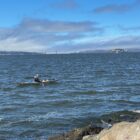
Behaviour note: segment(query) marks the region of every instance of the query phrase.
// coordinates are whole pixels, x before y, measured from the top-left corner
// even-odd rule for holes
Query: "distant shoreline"
[[[58,54],[54,53],[49,53],[35,52],[22,52],[18,51],[20,52],[16,51],[18,52],[12,51],[0,51],[0,55],[62,55],[77,54],[115,54],[115,52],[107,51],[88,51],[78,52],[64,53],[56,53]],[[140,53],[140,49],[139,51],[129,51],[129,50],[126,52],[122,52],[118,53],[118,54],[122,53],[120,54],[127,53]]]

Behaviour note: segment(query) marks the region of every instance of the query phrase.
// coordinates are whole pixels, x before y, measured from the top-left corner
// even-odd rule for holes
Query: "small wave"
[[[112,113],[103,115],[99,118],[102,120],[103,120],[108,123],[113,124],[117,122],[126,121],[132,122],[137,120],[140,119],[140,115],[139,111],[140,111],[139,109],[137,113],[136,109],[135,111],[133,110],[134,111],[129,110],[131,111],[125,110],[121,111],[113,112]]]
[[[73,101],[71,100],[69,100],[65,99],[67,100],[61,100],[53,102],[50,102],[51,105],[56,106],[60,106],[58,107],[62,106],[66,106],[73,105]]]
[[[41,133],[37,130],[31,129],[30,130],[26,130],[20,133],[19,136],[26,139],[31,140],[33,140],[36,134],[38,138],[40,134]]]
[[[15,106],[4,106],[0,108],[0,111],[5,112],[10,112],[11,111],[12,112],[17,110],[19,108]]]
[[[50,112],[44,115],[40,115],[30,116],[32,117],[28,118],[28,121],[36,121],[45,120],[43,119],[47,120],[45,119],[56,118],[63,118],[63,115],[61,113],[55,112]]]
[[[1,88],[2,91],[7,91],[5,92],[11,91],[15,88],[7,87],[5,88]]]
[[[113,99],[115,100],[111,100],[109,101],[117,103],[121,103],[126,104],[124,103],[129,104],[133,104],[137,105],[135,104],[139,105],[139,102],[135,101],[125,100],[121,100]]]
[[[96,91],[96,90],[91,91],[93,90],[89,91],[91,90],[87,91],[84,91],[74,92],[74,94],[81,94],[90,95],[94,95],[100,92]]]
[[[98,70],[97,70],[94,72],[98,75],[105,73],[106,73],[106,71],[102,69]]]

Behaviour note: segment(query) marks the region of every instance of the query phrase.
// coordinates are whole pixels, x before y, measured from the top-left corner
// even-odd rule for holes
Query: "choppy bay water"
[[[126,110],[140,110],[140,53],[133,53],[111,54],[79,54],[57,55],[16,55],[0,56],[0,138],[11,139],[46,139],[50,136],[78,127],[81,127],[88,124],[92,121],[96,121],[95,118],[99,118],[103,115],[108,113]],[[32,82],[33,77],[36,73],[40,74],[42,79],[57,79],[58,83],[45,86],[38,85],[20,86],[16,83],[25,82]]]

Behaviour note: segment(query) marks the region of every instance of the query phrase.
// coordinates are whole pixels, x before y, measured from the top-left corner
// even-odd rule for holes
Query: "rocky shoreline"
[[[75,129],[65,134],[65,133],[58,136],[55,136],[48,139],[50,140],[82,140],[83,137],[89,135],[94,135],[99,133],[104,128],[98,127],[94,127],[90,125],[89,126],[82,128]]]
[[[51,137],[47,140],[125,140],[140,140],[140,122],[136,120],[140,120],[140,113],[139,113],[136,111],[119,111],[121,112],[116,112],[109,114],[101,116],[100,120],[101,120],[99,124],[94,124],[94,122],[86,127],[80,128],[75,129],[67,133],[61,134],[58,136]],[[112,137],[118,137],[118,135],[123,137],[115,138]],[[133,135],[133,139],[131,138]],[[139,139],[136,138],[138,138],[139,136]],[[135,135],[135,139],[134,138]],[[123,131],[124,130],[126,131]]]

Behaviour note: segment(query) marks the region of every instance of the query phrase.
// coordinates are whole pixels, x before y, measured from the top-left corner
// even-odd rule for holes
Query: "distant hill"
[[[128,52],[140,52],[140,48],[133,48],[135,49],[130,48],[132,49],[127,49]]]
[[[134,49],[130,48],[129,49],[108,49],[108,50],[85,50],[85,51],[80,51],[79,53],[113,53],[116,52],[116,51],[113,50],[121,50],[121,52],[127,53],[127,52],[140,52],[140,49],[139,48],[134,48]],[[122,51],[123,50],[123,51]]]
[[[113,53],[115,52],[111,50],[115,50],[116,53],[116,50],[126,50],[122,52],[125,52],[123,53],[132,52],[140,52],[140,48],[128,48],[124,49],[122,48],[118,49],[114,48],[115,49],[101,50],[86,50],[77,52],[73,52],[72,54],[75,53],[73,54],[77,54],[81,53],[79,54],[92,53]],[[0,51],[0,55],[44,55],[42,54],[46,55],[48,53],[40,52],[24,52],[10,51]],[[71,54],[71,53],[66,53],[67,54]],[[53,53],[51,54],[55,54],[57,53]],[[65,53],[62,53],[62,54],[66,54]]]
[[[111,51],[109,50],[88,50],[84,51],[80,51],[79,53],[109,53]]]
[[[0,55],[34,55],[39,54],[41,53],[31,52],[23,52],[9,51],[0,51]]]

